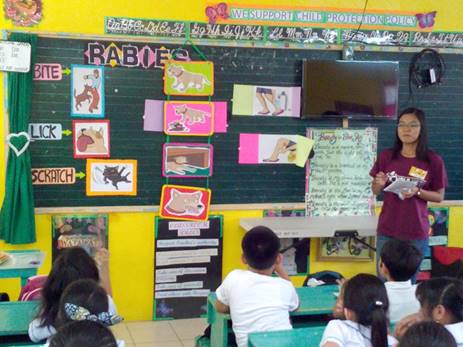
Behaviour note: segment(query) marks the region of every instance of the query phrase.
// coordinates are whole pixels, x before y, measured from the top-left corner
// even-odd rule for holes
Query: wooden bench
[[[319,346],[326,326],[313,326],[315,327],[300,328],[296,329],[268,332],[250,333],[248,339],[248,347],[279,347],[283,346],[300,347],[312,347]]]

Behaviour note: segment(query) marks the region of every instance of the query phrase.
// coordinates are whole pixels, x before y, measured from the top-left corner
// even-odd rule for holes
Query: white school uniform
[[[412,284],[410,279],[407,281],[389,281],[385,282],[385,285],[389,301],[389,315],[391,323],[396,323],[406,316],[418,312],[420,308],[419,302],[416,298],[415,293],[417,286]]]
[[[338,320],[336,319],[329,322],[324,332],[320,345],[322,347],[325,343],[330,342],[337,344],[340,347],[371,347],[371,329],[350,320]],[[388,335],[388,347],[392,347],[397,344],[397,340],[393,337]]]
[[[463,322],[459,322],[457,323],[451,324],[445,325],[445,326],[450,333],[452,334],[456,341],[458,346],[460,347],[463,346]]]
[[[273,277],[243,270],[235,270],[229,273],[216,292],[217,298],[220,302],[230,307],[230,313],[238,347],[247,347],[248,334],[252,332],[257,332],[292,329],[289,317],[289,312],[297,309],[299,305],[298,297],[295,289],[291,282],[278,277]]]

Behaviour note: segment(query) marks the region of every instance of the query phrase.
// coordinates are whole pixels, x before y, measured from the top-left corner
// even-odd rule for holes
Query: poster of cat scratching
[[[73,120],[73,130],[74,158],[88,158],[95,157],[106,158],[110,157],[110,120]]]
[[[212,176],[213,147],[209,144],[191,143],[166,143],[163,147],[163,159],[162,176],[167,177],[192,178],[193,177],[208,177]]]
[[[75,117],[100,118],[104,118],[105,97],[104,92],[104,67],[100,66],[78,65],[71,65],[71,115]]]
[[[162,189],[159,215],[164,218],[169,219],[201,221],[206,221],[208,217],[211,197],[211,190],[197,187],[182,186],[174,185],[164,185]]]
[[[214,103],[210,102],[175,101],[166,101],[164,104],[164,131],[167,135],[186,136],[210,136],[214,131]]]
[[[214,66],[212,61],[186,61],[177,61],[171,60],[166,62],[165,61],[164,74],[164,93],[167,95],[178,95],[201,96],[212,96],[214,92]]]
[[[137,195],[137,160],[118,160],[88,159],[86,167],[86,196],[93,196],[118,195],[128,195],[133,196]]]

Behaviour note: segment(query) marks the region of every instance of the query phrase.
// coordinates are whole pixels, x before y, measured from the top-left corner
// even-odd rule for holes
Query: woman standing
[[[400,176],[415,177],[424,180],[423,185],[401,192],[403,199],[393,192],[384,192],[384,199],[377,229],[377,258],[385,242],[392,238],[400,239],[409,241],[425,254],[428,247],[429,229],[427,202],[440,202],[444,199],[445,189],[448,182],[444,163],[441,157],[434,152],[428,149],[427,130],[424,112],[416,108],[406,108],[398,118],[396,138],[393,148],[382,151],[370,172],[373,178],[372,185],[372,190],[375,195],[379,195],[388,183],[387,174],[393,172]]]

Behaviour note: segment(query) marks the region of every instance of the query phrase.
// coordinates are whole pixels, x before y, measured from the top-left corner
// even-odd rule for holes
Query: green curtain
[[[18,156],[10,147],[7,162],[5,195],[0,215],[0,238],[11,244],[21,244],[35,242],[36,238],[35,227],[34,202],[31,175],[31,166],[29,149]],[[23,33],[11,33],[8,41],[26,42],[31,44],[31,68],[29,73],[8,72],[8,96],[9,134],[17,134],[21,132],[28,132],[28,128],[31,104],[33,71],[37,36]],[[19,151],[28,143],[25,136],[15,136],[10,138],[11,144]]]

